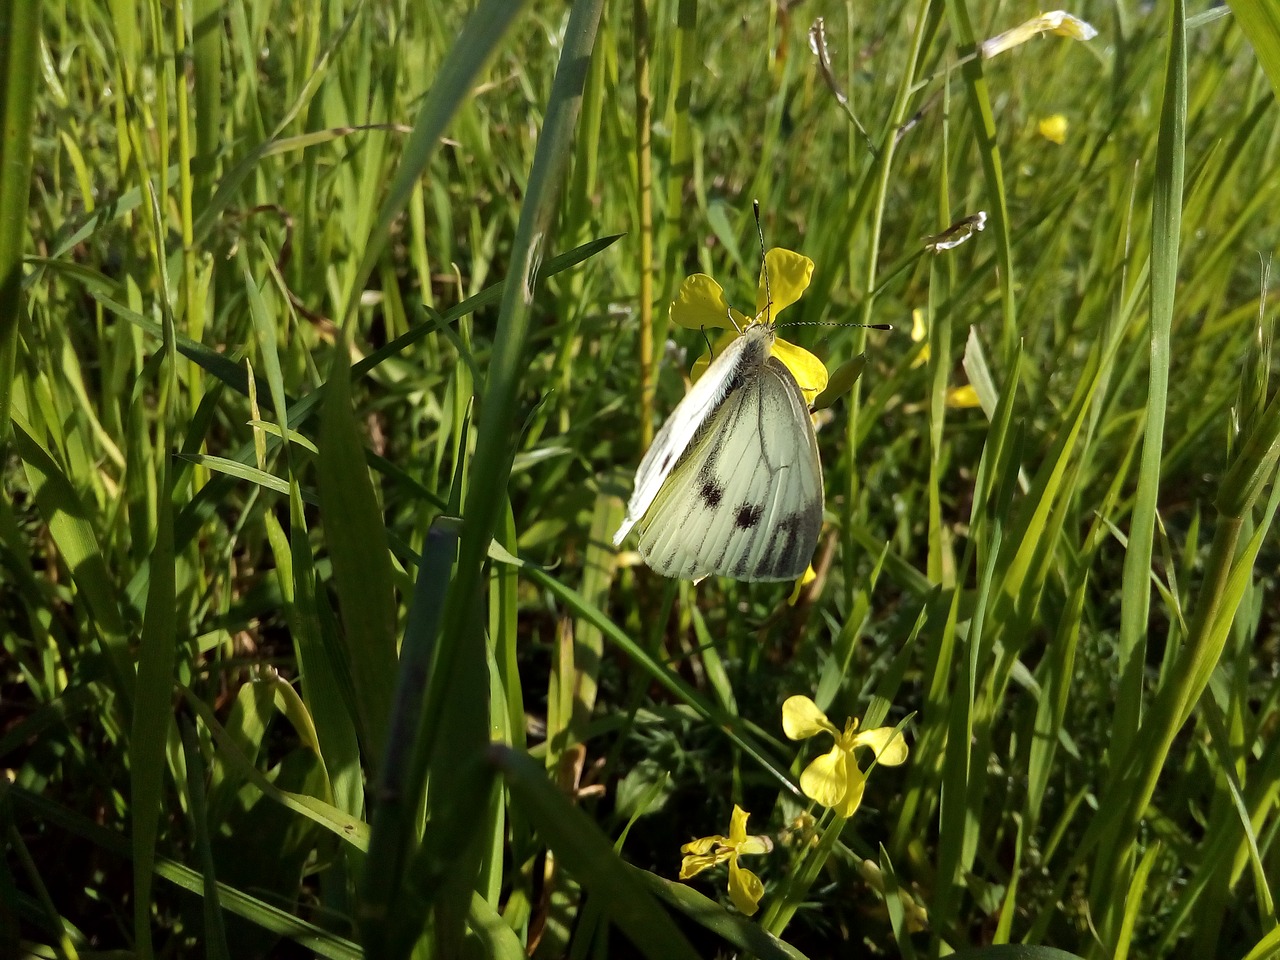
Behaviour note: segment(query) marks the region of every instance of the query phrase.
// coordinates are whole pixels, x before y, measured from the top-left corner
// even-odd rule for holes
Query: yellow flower
[[[948,389],[945,402],[947,407],[958,409],[972,408],[981,406],[981,401],[973,385],[963,385],[965,386],[952,387]]]
[[[924,321],[925,311],[920,308],[914,308],[912,314],[912,327],[910,335],[913,342],[919,343],[925,340],[927,335],[927,329]],[[921,366],[928,362],[930,355],[930,345],[926,343],[911,364],[912,369]]]
[[[1025,42],[1040,34],[1047,33],[1082,41],[1090,40],[1097,36],[1097,30],[1088,23],[1062,10],[1058,10],[1035,17],[1010,30],[984,41],[981,47],[982,58],[988,59]]]
[[[1063,114],[1055,114],[1039,120],[1037,129],[1041,136],[1058,145],[1065,143],[1068,129],[1068,120]]]
[[[764,892],[763,882],[753,873],[739,865],[739,855],[769,853],[774,845],[767,836],[749,836],[746,832],[748,813],[735,804],[733,811],[729,837],[713,836],[696,839],[682,846],[680,851],[687,855],[683,858],[679,878],[686,880],[707,869],[727,860],[729,864],[729,879],[728,888],[731,900],[741,913],[750,917],[756,912]]]
[[[783,728],[788,738],[795,740],[806,739],[824,732],[833,736],[835,744],[831,751],[811,762],[800,776],[800,787],[804,794],[846,819],[852,816],[860,804],[865,787],[866,775],[859,767],[854,752],[857,747],[871,748],[879,764],[895,766],[906,761],[908,750],[905,738],[891,727],[884,727],[858,732],[858,719],[847,719],[843,731],[837,728],[811,699],[802,695],[789,697],[783,704]]]
[[[789,250],[774,247],[766,255],[758,286],[755,318],[750,318],[728,305],[721,286],[706,274],[696,274],[685,279],[670,307],[670,317],[673,322],[688,329],[715,328],[728,330],[715,344],[716,354],[748,324],[774,323],[782,310],[799,299],[809,283],[815,265],[809,258]],[[823,363],[811,353],[778,337],[773,344],[772,353],[792,372],[808,404],[827,386],[828,375]],[[692,375],[695,381],[710,363],[711,355],[706,354],[694,364]]]

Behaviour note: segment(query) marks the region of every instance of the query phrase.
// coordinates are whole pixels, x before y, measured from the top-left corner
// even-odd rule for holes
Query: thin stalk
[[[655,378],[653,320],[653,200],[651,132],[652,128],[652,105],[649,62],[650,50],[650,33],[647,0],[633,0],[633,48],[635,64],[635,108],[640,280],[639,305],[640,417],[641,447],[647,449],[653,439],[653,409],[656,385]]]

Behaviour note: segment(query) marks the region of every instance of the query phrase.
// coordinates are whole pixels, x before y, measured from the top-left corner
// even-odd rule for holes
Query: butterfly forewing
[[[626,518],[615,534],[613,543],[619,545],[635,523],[643,517],[678,464],[690,449],[695,439],[736,384],[744,359],[749,367],[760,361],[752,358],[758,337],[745,335],[736,339],[717,357],[667,419],[654,439],[637,470],[633,493],[628,503]]]
[[[811,560],[821,527],[823,495],[821,467],[808,408],[792,375],[780,361],[770,358],[741,366],[725,397],[698,430],[643,516],[640,552],[648,566],[667,576],[689,579],[721,574],[741,580],[786,580],[799,578]]]

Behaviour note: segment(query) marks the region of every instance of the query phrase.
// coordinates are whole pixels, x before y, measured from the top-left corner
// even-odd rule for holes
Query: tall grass
[[[1111,957],[1280,955],[1273,879],[1280,875],[1276,583],[1280,396],[1272,385],[1280,24],[1267,0],[1218,9],[1090,3],[1074,11],[1099,29],[1087,43],[1049,34],[985,59],[978,45],[1040,12],[1028,6],[942,2],[750,7],[685,0],[468,5],[70,2],[0,10],[0,442],[6,443],[0,515],[0,627],[3,633],[0,955],[452,957],[992,955]],[[667,323],[667,305],[684,275],[710,272],[738,305],[750,302],[759,268],[750,201],[760,199],[767,242],[809,255],[817,269],[786,333],[842,372],[843,390],[818,416],[828,519],[808,585],[665,582],[610,544],[637,460],[703,342]],[[904,766],[870,765],[860,808],[845,819],[803,795],[800,774],[831,742],[787,740],[780,708],[794,694],[810,697],[835,723],[898,729],[911,746]],[[740,861],[765,882],[760,914],[731,907],[723,865],[680,884],[681,844],[727,834],[735,803],[773,851]],[[930,253],[924,239],[982,210],[988,227],[952,250]],[[808,48],[821,15],[827,67]],[[893,323],[891,334],[819,323]]]

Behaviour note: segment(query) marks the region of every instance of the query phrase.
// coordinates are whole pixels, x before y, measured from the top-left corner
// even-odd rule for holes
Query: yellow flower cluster
[[[860,805],[864,793],[867,774],[859,764],[855,752],[860,748],[870,750],[877,763],[893,767],[907,760],[908,749],[905,739],[895,728],[883,727],[859,731],[858,719],[848,718],[842,730],[833,724],[811,698],[797,694],[784,702],[782,719],[784,731],[791,740],[803,740],[826,732],[836,740],[831,750],[808,765],[800,776],[800,788],[804,794],[843,818],[850,818]],[[738,862],[742,855],[769,853],[774,845],[767,836],[747,834],[748,813],[735,803],[728,836],[713,835],[692,840],[680,847],[684,855],[679,877],[686,880],[705,870],[724,862],[729,864],[728,892],[732,901],[739,911],[750,917],[757,911],[765,889],[759,877]]]

